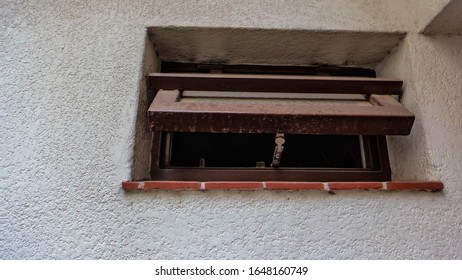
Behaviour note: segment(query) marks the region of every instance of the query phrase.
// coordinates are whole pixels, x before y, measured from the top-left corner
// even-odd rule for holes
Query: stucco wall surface
[[[411,33],[402,42],[378,68],[379,75],[394,78],[399,78],[405,81],[405,93],[401,102],[416,115],[416,121],[410,136],[406,137],[389,137],[390,159],[394,176],[398,178],[413,180],[420,178],[431,180],[439,179],[445,183],[444,203],[440,203],[441,217],[441,223],[452,224],[452,231],[443,233],[446,239],[454,233],[452,243],[459,258],[462,253],[461,236],[462,228],[461,205],[462,193],[461,189],[462,183],[462,126],[460,121],[462,117],[462,102],[461,98],[462,80],[462,36],[427,36]]]
[[[416,115],[416,122],[409,137],[389,137],[389,145],[391,149],[391,158],[395,176],[404,179],[411,179],[424,178],[430,180],[441,179],[448,183],[460,184],[462,167],[461,163],[462,157],[460,153],[462,149],[462,126],[459,121],[462,115],[461,111],[462,105],[461,95],[462,83],[462,36],[425,36],[418,34],[409,34],[404,40],[377,69],[380,76],[402,79],[405,83],[404,87],[405,93],[401,102]]]
[[[453,148],[440,143],[439,124],[445,128],[444,132],[457,129],[454,99],[436,91],[431,99],[440,122],[425,135],[429,162],[437,167],[434,175],[448,183],[444,193],[338,192],[336,196],[321,192],[236,191],[124,193],[119,186],[121,182],[130,178],[146,28],[150,26],[210,26],[292,29],[324,29],[391,32],[412,30],[416,27],[415,20],[395,15],[400,6],[387,7],[384,1],[251,1],[244,4],[240,1],[11,1],[0,3],[0,158],[0,258],[297,258],[462,258],[461,224],[460,155],[457,142],[452,142]],[[439,66],[441,77],[447,68],[461,71],[450,58],[460,53],[460,38],[451,38],[429,43],[427,38],[416,37],[408,43],[422,60],[440,50],[448,55],[435,58],[434,64],[443,61],[449,66]],[[429,82],[415,82],[416,92],[420,89],[425,93],[436,86]],[[447,77],[447,89],[453,97],[459,84]],[[453,105],[447,114],[438,115],[448,102]],[[430,117],[428,113],[422,122],[424,132]],[[419,48],[419,43],[433,47],[426,50]],[[412,78],[419,79],[433,73],[417,76],[414,71]],[[461,137],[453,131],[452,137]]]
[[[459,15],[462,10],[462,0],[453,0],[444,7],[438,15],[434,17],[430,23],[429,23],[422,32],[428,35],[462,35],[462,17]]]

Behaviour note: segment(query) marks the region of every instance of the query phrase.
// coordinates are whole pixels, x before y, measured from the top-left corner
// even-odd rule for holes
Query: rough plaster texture
[[[391,157],[394,174],[399,178],[408,179],[424,178],[430,180],[440,179],[449,184],[461,185],[462,159],[462,127],[459,121],[462,116],[461,110],[462,106],[461,94],[462,84],[462,36],[433,36],[429,37],[411,33],[402,43],[378,68],[379,75],[403,79],[405,83],[405,92],[402,103],[416,115],[415,125],[409,137],[389,137],[389,143],[391,150]]]
[[[399,32],[415,30],[414,20],[391,12],[398,10],[407,15],[406,4],[390,7],[383,1],[249,1],[244,4],[239,1],[25,1],[7,0],[0,3],[0,117],[0,157],[0,258],[387,258],[461,258],[460,174],[453,163],[461,162],[457,143],[440,145],[438,126],[429,129],[426,141],[430,169],[448,185],[444,193],[424,193],[338,192],[337,196],[319,192],[256,191],[252,192],[176,192],[124,193],[120,187],[121,181],[131,178],[137,110],[143,88],[143,70],[142,62],[146,44],[146,27],[174,26],[235,27],[275,29],[338,30]],[[409,43],[421,58],[441,52],[450,52],[436,62],[441,75],[455,63],[449,54],[457,54],[459,38],[442,38],[434,44],[427,41],[435,38],[414,37]],[[450,122],[456,113],[442,114],[449,99],[439,92],[434,92],[431,101],[436,104],[431,115],[439,119],[445,130],[457,130],[457,122]],[[440,88],[454,94],[457,84],[447,77],[448,85]],[[437,87],[430,81],[415,84],[424,89]],[[428,122],[422,120],[422,130],[427,130]]]
[[[421,31],[425,29],[428,25],[439,13],[443,8],[451,2],[451,0],[433,0],[429,1],[423,0],[412,0],[408,1],[402,1],[407,2],[410,7],[406,10],[408,18],[413,19],[415,28],[410,30],[416,30]],[[398,4],[399,9],[400,8]]]
[[[423,31],[424,34],[429,35],[462,35],[462,0],[453,0],[444,7],[438,15],[433,18],[431,22],[427,25]]]
[[[158,72],[159,60],[157,56],[157,52],[150,37],[146,33],[146,41],[144,51],[142,76],[139,83],[140,90],[138,99],[135,141],[131,177],[132,180],[144,180],[149,179],[150,175],[149,174],[151,157],[149,152],[145,152],[151,150],[151,144],[152,134],[148,126],[147,111],[154,97],[154,93],[148,92],[148,86],[146,77],[151,73]]]
[[[406,84],[402,103],[416,115],[416,121],[410,137],[389,137],[390,159],[394,176],[398,178],[413,180],[417,179],[440,180],[445,183],[445,202],[439,205],[442,216],[440,223],[448,223],[454,226],[453,245],[458,248],[456,252],[459,256],[462,252],[461,238],[462,226],[461,206],[462,194],[462,126],[460,122],[462,115],[462,101],[461,97],[462,81],[462,36],[433,36],[429,37],[418,34],[409,34],[399,47],[378,67],[379,76],[393,77],[403,79]],[[450,239],[451,235],[446,233],[445,237]],[[438,227],[436,220],[433,226]]]
[[[392,48],[404,37],[404,33],[325,31],[259,29],[199,28],[151,28],[149,32],[155,45],[161,60],[170,61],[193,62],[213,62],[233,64],[259,64],[282,65],[313,65],[318,64],[341,65],[357,65],[374,67],[378,62],[382,61]]]

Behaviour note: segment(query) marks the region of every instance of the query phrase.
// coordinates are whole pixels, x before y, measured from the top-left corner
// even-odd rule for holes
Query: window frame
[[[265,66],[250,66],[250,74],[152,73],[148,77],[150,91],[157,92],[148,111],[149,127],[153,133],[152,140],[150,177],[154,180],[217,181],[387,181],[391,179],[391,172],[385,135],[406,135],[410,133],[414,120],[414,116],[390,95],[401,96],[402,81],[373,78],[370,71],[362,71],[367,77],[302,76],[299,68],[293,67],[288,71],[295,71],[297,75],[282,75],[285,66],[270,67],[269,74],[264,74]],[[164,164],[169,155],[169,144],[168,135],[173,132],[276,133],[356,135],[362,137],[366,166],[362,168],[225,168],[191,168],[171,167]],[[372,106],[289,105],[247,104],[243,103],[227,104],[218,102],[214,103],[180,103],[182,90],[231,91],[273,92],[334,93],[362,93]],[[230,68],[243,71],[247,67]],[[207,67],[210,72],[219,67]],[[198,72],[205,70],[197,66]]]

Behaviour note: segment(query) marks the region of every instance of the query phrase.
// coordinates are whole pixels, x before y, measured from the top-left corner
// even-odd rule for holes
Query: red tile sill
[[[438,181],[401,181],[379,182],[290,182],[247,182],[229,181],[223,182],[215,181],[207,182],[185,181],[127,181],[122,183],[122,188],[127,191],[140,190],[261,190],[265,189],[272,190],[323,190],[327,191],[348,190],[379,190],[388,191],[411,190],[442,191],[444,187],[443,183]]]

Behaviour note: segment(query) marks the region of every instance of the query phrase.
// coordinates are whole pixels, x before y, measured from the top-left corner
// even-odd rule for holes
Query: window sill
[[[326,191],[351,190],[371,190],[394,191],[408,190],[437,191],[442,191],[444,187],[443,183],[438,181],[400,181],[378,182],[330,182],[326,183],[318,182],[278,182],[274,181],[270,182],[246,182],[228,181],[224,182],[216,181],[205,182],[187,181],[127,181],[122,183],[122,188],[126,191],[142,190],[146,191],[151,190],[291,190],[319,190]]]

